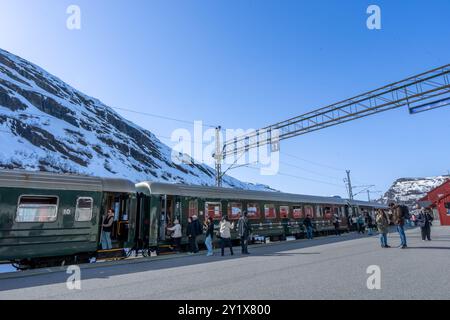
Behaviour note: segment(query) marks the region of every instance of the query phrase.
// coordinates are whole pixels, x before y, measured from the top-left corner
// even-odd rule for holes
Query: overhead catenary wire
[[[323,174],[316,172],[315,171],[303,168],[296,165],[291,164],[283,161],[280,161],[280,163],[285,165],[291,167],[307,172],[311,174],[312,174],[324,177],[335,180],[337,180],[341,181],[343,179],[340,177],[336,177]]]
[[[194,125],[197,122],[188,120],[171,117],[145,112],[130,109],[118,107],[110,107],[110,108],[127,112],[143,115],[162,119],[172,121]],[[214,128],[218,126],[215,125],[207,124],[202,124],[202,127]]]
[[[343,170],[327,165],[323,164],[310,160],[306,159],[290,154],[284,152],[282,153],[288,156],[318,166],[329,168],[338,171],[343,171]],[[318,173],[314,171],[310,170],[282,161],[280,162],[288,166],[296,168],[312,174],[329,178],[336,180],[340,180],[340,178],[330,176]],[[339,185],[330,182],[326,182],[314,179],[303,177],[293,175],[284,173],[280,173],[280,175],[289,176],[300,179],[307,180],[314,182],[337,186]],[[28,115],[36,117],[40,117],[55,118],[55,116],[48,115],[42,114],[35,114],[27,112],[20,112],[17,116],[24,115]],[[177,141],[173,141],[172,138],[167,136],[155,134],[151,133],[156,137],[160,139],[165,139],[175,143]],[[185,141],[196,144],[202,145],[207,144],[212,142],[194,141],[190,139],[183,139]],[[8,133],[12,134],[12,132],[4,130],[0,130],[1,132]],[[194,123],[189,121],[185,120],[180,120],[186,123]],[[168,120],[178,120],[167,117],[164,117]],[[242,165],[239,167],[250,167],[248,166]],[[132,110],[126,109],[128,111]]]
[[[129,109],[114,107],[109,107],[111,108],[153,117],[164,119],[171,121],[176,121],[185,123],[190,124],[196,123],[192,121],[178,119],[149,113],[147,113]],[[281,153],[292,158],[300,160],[317,166],[326,168],[341,172],[345,170],[328,165],[293,155],[288,153],[283,152]],[[318,183],[341,187],[343,186],[333,183],[294,175],[285,173],[279,173],[279,175],[286,176],[294,178]],[[340,180],[340,178],[335,177],[326,175],[310,170],[282,161],[280,162],[288,166],[296,168],[312,174],[328,178],[335,180]],[[25,112],[21,111],[17,116],[24,115],[29,115],[35,117],[39,117],[56,118],[55,116],[43,114],[34,114],[29,112]],[[151,133],[156,137],[161,139],[165,139],[175,143],[178,141],[173,141],[171,137]],[[194,141],[190,139],[183,139],[185,141],[196,144],[202,145],[207,144],[212,142]],[[203,127],[213,127],[215,126],[204,124]],[[2,132],[13,134],[10,131],[0,130]],[[251,166],[242,165],[238,167],[247,167],[252,168]],[[258,169],[257,167],[252,169]]]
[[[345,189],[345,186],[341,185],[342,184],[337,184],[320,180],[304,177],[291,174],[289,174],[282,172],[278,172],[277,175],[285,176],[294,178],[302,180],[314,182],[324,184],[330,185]],[[262,168],[258,167],[257,167],[249,165],[248,164],[247,168],[259,170]]]
[[[295,155],[289,154],[285,152],[280,152],[280,154],[283,154],[295,159],[296,159],[312,164],[316,166],[327,168],[332,170],[340,172],[345,173],[346,170],[342,169],[332,166],[314,161],[299,157]],[[357,179],[352,179],[356,182],[361,183],[359,184],[369,185],[369,183],[366,183],[361,181]],[[333,177],[333,179],[336,179],[336,177]],[[327,177],[331,178],[331,176],[328,176]],[[327,175],[325,175],[321,174],[321,175],[325,176]]]
[[[345,169],[343,169],[328,165],[324,164],[314,161],[302,158],[298,156],[283,152],[280,151],[280,154],[283,154],[292,158],[306,162],[314,165],[326,168],[337,171],[341,172],[345,172]]]

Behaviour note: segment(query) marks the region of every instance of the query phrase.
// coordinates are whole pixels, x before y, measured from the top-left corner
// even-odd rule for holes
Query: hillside
[[[61,80],[35,65],[6,51],[0,49],[0,168],[36,170],[63,173],[74,173],[110,177],[121,177],[136,181],[146,180],[203,185],[215,185],[214,169],[202,164],[192,163],[175,164],[171,159],[172,150],[164,144],[152,133],[126,120],[112,109],[97,99],[90,97],[71,87]],[[224,176],[223,186],[246,189],[267,190],[267,186],[242,182],[229,176]]]

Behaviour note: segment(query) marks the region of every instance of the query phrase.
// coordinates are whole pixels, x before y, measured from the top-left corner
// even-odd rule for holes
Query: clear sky
[[[184,0],[95,0],[0,0],[0,47],[35,63],[86,94],[98,98],[108,105],[192,121],[197,120],[227,128],[259,128],[306,112],[450,62],[450,0],[408,1],[355,1]],[[412,116],[404,109],[387,112],[285,141],[281,145],[281,176],[261,176],[257,170],[246,168],[232,170],[229,174],[247,181],[266,183],[282,191],[323,195],[346,195],[343,180],[346,168],[351,170],[355,185],[374,184],[374,191],[385,191],[396,178],[446,174],[450,168],[450,150],[448,146],[450,111],[448,107]],[[187,124],[118,110],[123,116],[160,136],[163,142],[173,145],[166,138],[177,128],[193,129]],[[366,9],[371,4],[380,5],[382,15],[382,30],[368,30]],[[81,30],[68,30],[66,8],[74,3],[81,8]],[[358,198],[367,199],[365,192]]]

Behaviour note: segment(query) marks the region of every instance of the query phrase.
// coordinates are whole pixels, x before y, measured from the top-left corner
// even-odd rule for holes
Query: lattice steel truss
[[[231,155],[237,155],[256,147],[272,144],[277,144],[279,140],[283,140],[364,117],[408,105],[409,110],[416,110],[425,111],[450,104],[450,63],[443,66],[385,86],[380,88],[357,96],[301,115],[266,127],[225,142],[223,145],[222,154],[223,159]],[[262,135],[266,138],[261,139]]]

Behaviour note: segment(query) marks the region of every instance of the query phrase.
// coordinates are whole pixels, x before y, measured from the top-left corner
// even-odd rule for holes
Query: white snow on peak
[[[136,182],[145,180],[202,185],[215,185],[214,169],[202,164],[192,163],[174,164],[171,159],[172,149],[157,139],[155,135],[125,119],[112,109],[97,99],[85,95],[39,67],[0,48],[0,140],[2,147],[0,154],[0,168],[38,170],[110,177],[122,177]],[[268,191],[269,187],[242,182],[229,176],[224,176],[223,183],[225,187]]]

